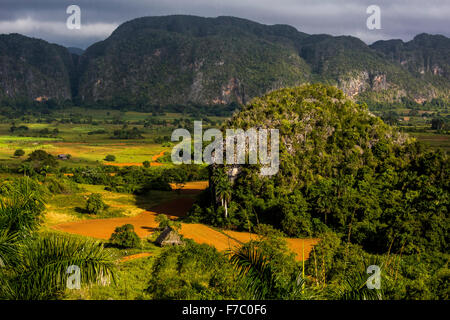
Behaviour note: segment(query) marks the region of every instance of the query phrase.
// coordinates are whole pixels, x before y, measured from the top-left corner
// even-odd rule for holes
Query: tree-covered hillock
[[[400,249],[404,252],[419,252],[423,250],[434,250],[445,252],[448,248],[448,206],[449,168],[447,155],[440,151],[429,150],[413,139],[389,126],[369,112],[365,106],[358,105],[346,98],[342,92],[334,87],[321,85],[307,85],[299,87],[279,90],[255,99],[225,125],[228,128],[255,128],[280,129],[280,165],[278,174],[270,177],[260,176],[259,165],[242,165],[234,183],[230,182],[231,194],[227,196],[229,200],[227,218],[223,217],[221,206],[215,210],[211,208],[201,209],[196,205],[191,214],[206,222],[247,230],[258,223],[269,223],[292,237],[319,236],[324,232],[333,231],[345,240],[363,246],[364,250],[381,253]]]

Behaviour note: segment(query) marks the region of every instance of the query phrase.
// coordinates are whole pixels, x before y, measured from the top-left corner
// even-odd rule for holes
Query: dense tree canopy
[[[424,287],[417,291],[416,297],[435,297],[432,291],[448,281],[448,276],[449,204],[449,164],[447,155],[443,151],[428,149],[413,139],[391,127],[370,113],[364,105],[360,106],[348,99],[336,88],[323,85],[308,85],[276,91],[261,98],[256,98],[226,124],[226,128],[275,128],[280,130],[280,168],[278,174],[269,177],[260,175],[260,165],[241,165],[232,184],[228,214],[228,218],[224,219],[219,196],[207,190],[190,212],[190,219],[250,231],[260,223],[270,224],[291,237],[317,237],[322,239],[317,250],[317,259],[322,260],[327,267],[327,275],[323,278],[317,265],[309,271],[318,283],[327,283],[333,279],[343,279],[347,264],[356,265],[355,255],[368,258],[373,254],[381,255],[387,261],[393,255],[404,256],[402,261],[414,262],[418,269],[435,271],[422,271],[430,277],[422,279],[421,286],[408,269],[406,262],[398,263],[396,268],[403,268],[395,278],[406,280],[400,286],[404,291],[390,291],[391,297],[407,296],[408,287]],[[224,167],[231,175],[231,167]],[[433,275],[440,274],[440,281]]]
[[[407,251],[416,251],[420,248],[430,248],[445,251],[448,234],[448,199],[449,169],[447,156],[443,152],[426,149],[412,139],[385,124],[366,109],[345,98],[342,92],[335,88],[321,85],[312,85],[277,91],[255,100],[228,122],[227,127],[247,129],[253,127],[276,128],[280,130],[280,169],[278,174],[272,177],[261,177],[257,166],[242,166],[233,187],[229,212],[230,217],[229,224],[246,229],[249,223],[269,223],[291,236],[314,236],[330,229],[373,252],[385,252],[389,249],[400,249],[403,245]]]

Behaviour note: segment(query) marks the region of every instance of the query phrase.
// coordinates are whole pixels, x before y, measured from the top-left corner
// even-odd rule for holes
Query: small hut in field
[[[70,157],[70,155],[66,154],[59,154],[58,157],[59,160],[68,160]]]
[[[156,240],[156,243],[161,246],[174,245],[180,245],[184,243],[181,240],[180,236],[175,230],[168,226],[164,229]]]

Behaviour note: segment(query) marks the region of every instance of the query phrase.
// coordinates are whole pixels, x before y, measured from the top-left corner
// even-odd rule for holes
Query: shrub
[[[160,230],[164,230],[166,227],[170,227],[175,230],[178,231],[181,229],[181,223],[177,221],[172,220],[167,217],[168,216],[164,214],[160,214],[156,217],[155,221],[159,223],[159,228]]]
[[[86,211],[89,213],[93,214],[97,214],[107,208],[107,205],[103,202],[101,194],[96,193],[92,193],[89,197],[86,204]]]
[[[171,163],[172,159],[171,158],[171,153],[169,152],[165,152],[163,156],[159,157],[156,161],[156,162],[163,163]]]
[[[41,173],[46,173],[50,171],[54,168],[58,166],[58,163],[55,157],[52,155],[43,150],[36,150],[29,154],[29,155],[26,161],[30,163],[34,171]]]
[[[43,150],[36,150],[31,153],[30,154],[27,160],[30,161],[45,161],[54,157]]]
[[[25,151],[21,149],[17,149],[14,153],[15,158],[16,157],[20,157],[24,155],[25,155]]]
[[[104,160],[110,162],[117,160],[115,159],[117,158],[113,155],[107,155]]]
[[[72,194],[80,191],[80,189],[76,183],[66,178],[47,177],[43,183],[52,194]]]
[[[143,162],[143,166],[146,168],[149,168],[151,166],[150,162],[146,160],[146,161]]]
[[[163,249],[160,255],[156,257],[154,262],[146,291],[154,299],[246,299],[250,298],[245,289],[244,284],[235,274],[232,266],[228,259],[224,254],[219,252],[213,247],[203,244],[198,244],[188,239],[185,246],[171,246]]]
[[[140,239],[134,230],[134,226],[130,224],[126,224],[124,225],[116,228],[113,234],[111,235],[110,242],[115,245],[124,248],[134,248],[139,247],[141,242]]]
[[[157,178],[152,179],[145,182],[141,188],[136,193],[143,194],[151,190],[170,191],[172,191],[170,184],[161,177],[157,177]]]

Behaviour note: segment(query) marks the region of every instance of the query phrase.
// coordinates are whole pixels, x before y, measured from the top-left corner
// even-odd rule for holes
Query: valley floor
[[[164,214],[173,219],[185,216],[195,200],[191,197],[207,187],[207,181],[185,183],[178,197],[155,206],[134,216],[102,219],[85,219],[78,221],[63,223],[52,226],[53,229],[65,232],[104,240],[108,240],[116,228],[125,224],[133,224],[135,231],[141,238],[148,238],[157,230],[158,226],[156,219],[158,214]],[[183,223],[180,232],[186,238],[191,239],[198,243],[205,243],[215,247],[220,251],[225,251],[239,246],[257,237],[255,234],[244,232],[239,232],[214,228],[201,224],[196,223],[194,224]],[[317,243],[317,239],[296,239],[292,238],[287,240],[289,246],[296,255],[297,260],[308,259],[311,248]]]

